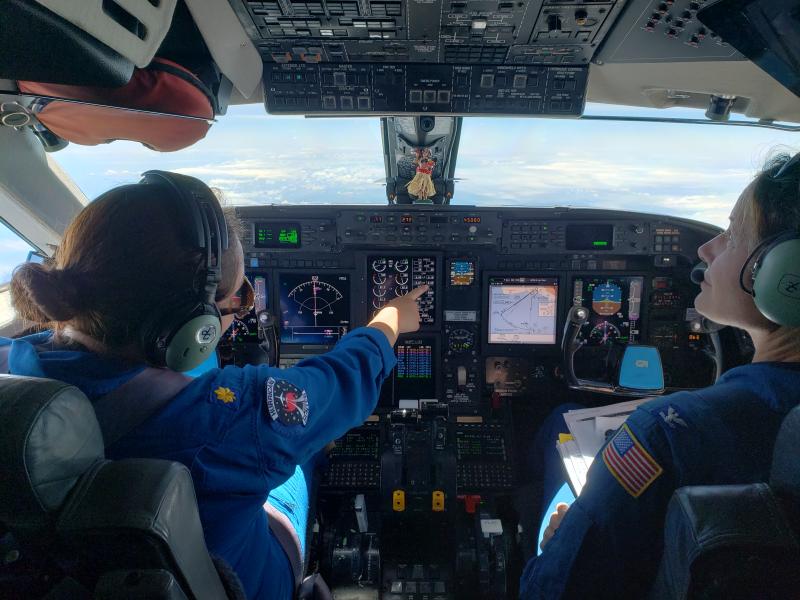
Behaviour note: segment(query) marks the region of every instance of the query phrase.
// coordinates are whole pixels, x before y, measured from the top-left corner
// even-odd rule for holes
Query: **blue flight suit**
[[[249,599],[291,599],[295,586],[288,558],[270,531],[264,505],[271,490],[277,490],[269,501],[291,519],[304,543],[305,491],[300,468],[328,443],[366,420],[376,405],[382,383],[396,365],[395,353],[383,332],[365,326],[345,335],[329,353],[307,358],[289,369],[254,366],[213,369],[194,379],[163,408],[105,451],[110,460],[131,457],[168,459],[181,462],[190,468],[198,500],[199,511],[209,551],[225,560],[238,574]],[[76,385],[93,401],[114,390],[141,371],[145,366],[126,364],[88,352],[51,349],[52,335],[48,332],[16,340],[0,339],[0,346],[11,344],[8,359],[8,373],[53,378]]]
[[[756,363],[731,369],[715,385],[700,390],[675,393],[642,404],[599,452],[588,472],[587,483],[540,556],[530,559],[521,577],[520,596],[523,600],[570,598],[645,598],[657,574],[663,547],[663,530],[667,504],[675,489],[689,485],[742,484],[768,480],[774,442],[783,417],[800,402],[800,363]]]

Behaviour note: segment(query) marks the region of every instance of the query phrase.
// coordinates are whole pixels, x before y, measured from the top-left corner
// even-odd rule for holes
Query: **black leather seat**
[[[763,600],[800,598],[800,472],[800,407],[796,407],[785,417],[776,441],[769,483],[722,486],[696,486],[681,488],[675,492],[669,504],[665,526],[665,549],[657,580],[651,595],[651,599],[732,600],[758,599]]]
[[[86,597],[103,598],[220,599],[238,591],[225,588],[205,545],[190,473],[182,464],[167,461],[138,459],[105,461],[102,434],[90,402],[77,388],[56,381],[3,375],[0,382],[0,522],[19,542],[21,549],[20,562],[26,561],[28,549],[47,552],[46,561],[38,555],[37,564],[49,579],[50,597],[83,597],[75,590],[84,590]],[[41,578],[29,577],[27,593],[17,586],[14,597],[33,597],[44,590]],[[60,585],[65,593],[58,596]]]

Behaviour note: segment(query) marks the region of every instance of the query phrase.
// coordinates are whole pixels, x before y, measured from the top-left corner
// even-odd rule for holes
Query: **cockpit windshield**
[[[797,149],[798,142],[793,133],[773,129],[672,123],[471,117],[464,120],[458,152],[452,204],[484,206],[561,206],[632,210],[685,217],[724,226],[737,196],[772,151]],[[90,199],[117,184],[133,182],[156,162],[162,168],[196,176],[223,191],[228,203],[239,205],[288,204],[386,204],[384,165],[379,118],[346,118],[324,119],[265,115],[261,105],[234,106],[213,125],[204,140],[182,151],[158,154],[134,142],[117,142],[110,146],[85,147],[73,144],[53,156]],[[703,118],[703,111],[681,108],[662,110],[588,104],[586,116]]]

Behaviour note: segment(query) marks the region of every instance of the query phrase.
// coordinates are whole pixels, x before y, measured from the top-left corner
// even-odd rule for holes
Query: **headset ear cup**
[[[800,327],[800,235],[796,234],[792,237],[779,239],[764,251],[753,274],[753,288],[755,305],[766,318],[779,325],[793,327]]]
[[[213,354],[221,336],[221,322],[218,314],[210,314],[207,310],[192,317],[177,328],[169,339],[164,352],[164,363],[166,367],[174,371],[182,372],[190,370],[200,365]]]

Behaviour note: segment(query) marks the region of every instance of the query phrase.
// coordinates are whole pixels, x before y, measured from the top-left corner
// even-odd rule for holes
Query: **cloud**
[[[723,225],[736,198],[774,148],[797,145],[790,133],[761,129],[546,119],[465,118],[457,163],[454,203],[499,206],[574,206],[639,211],[684,216]],[[214,124],[205,138],[190,148],[174,153],[156,153],[128,141],[88,148],[72,145],[54,156],[90,198],[113,186],[137,180],[142,171],[157,168],[194,175],[223,190],[230,204],[385,204],[383,155],[379,119],[312,119],[266,116],[261,105],[234,106]],[[610,114],[655,114],[625,107],[589,106],[587,112]],[[675,114],[655,111],[658,116]]]

